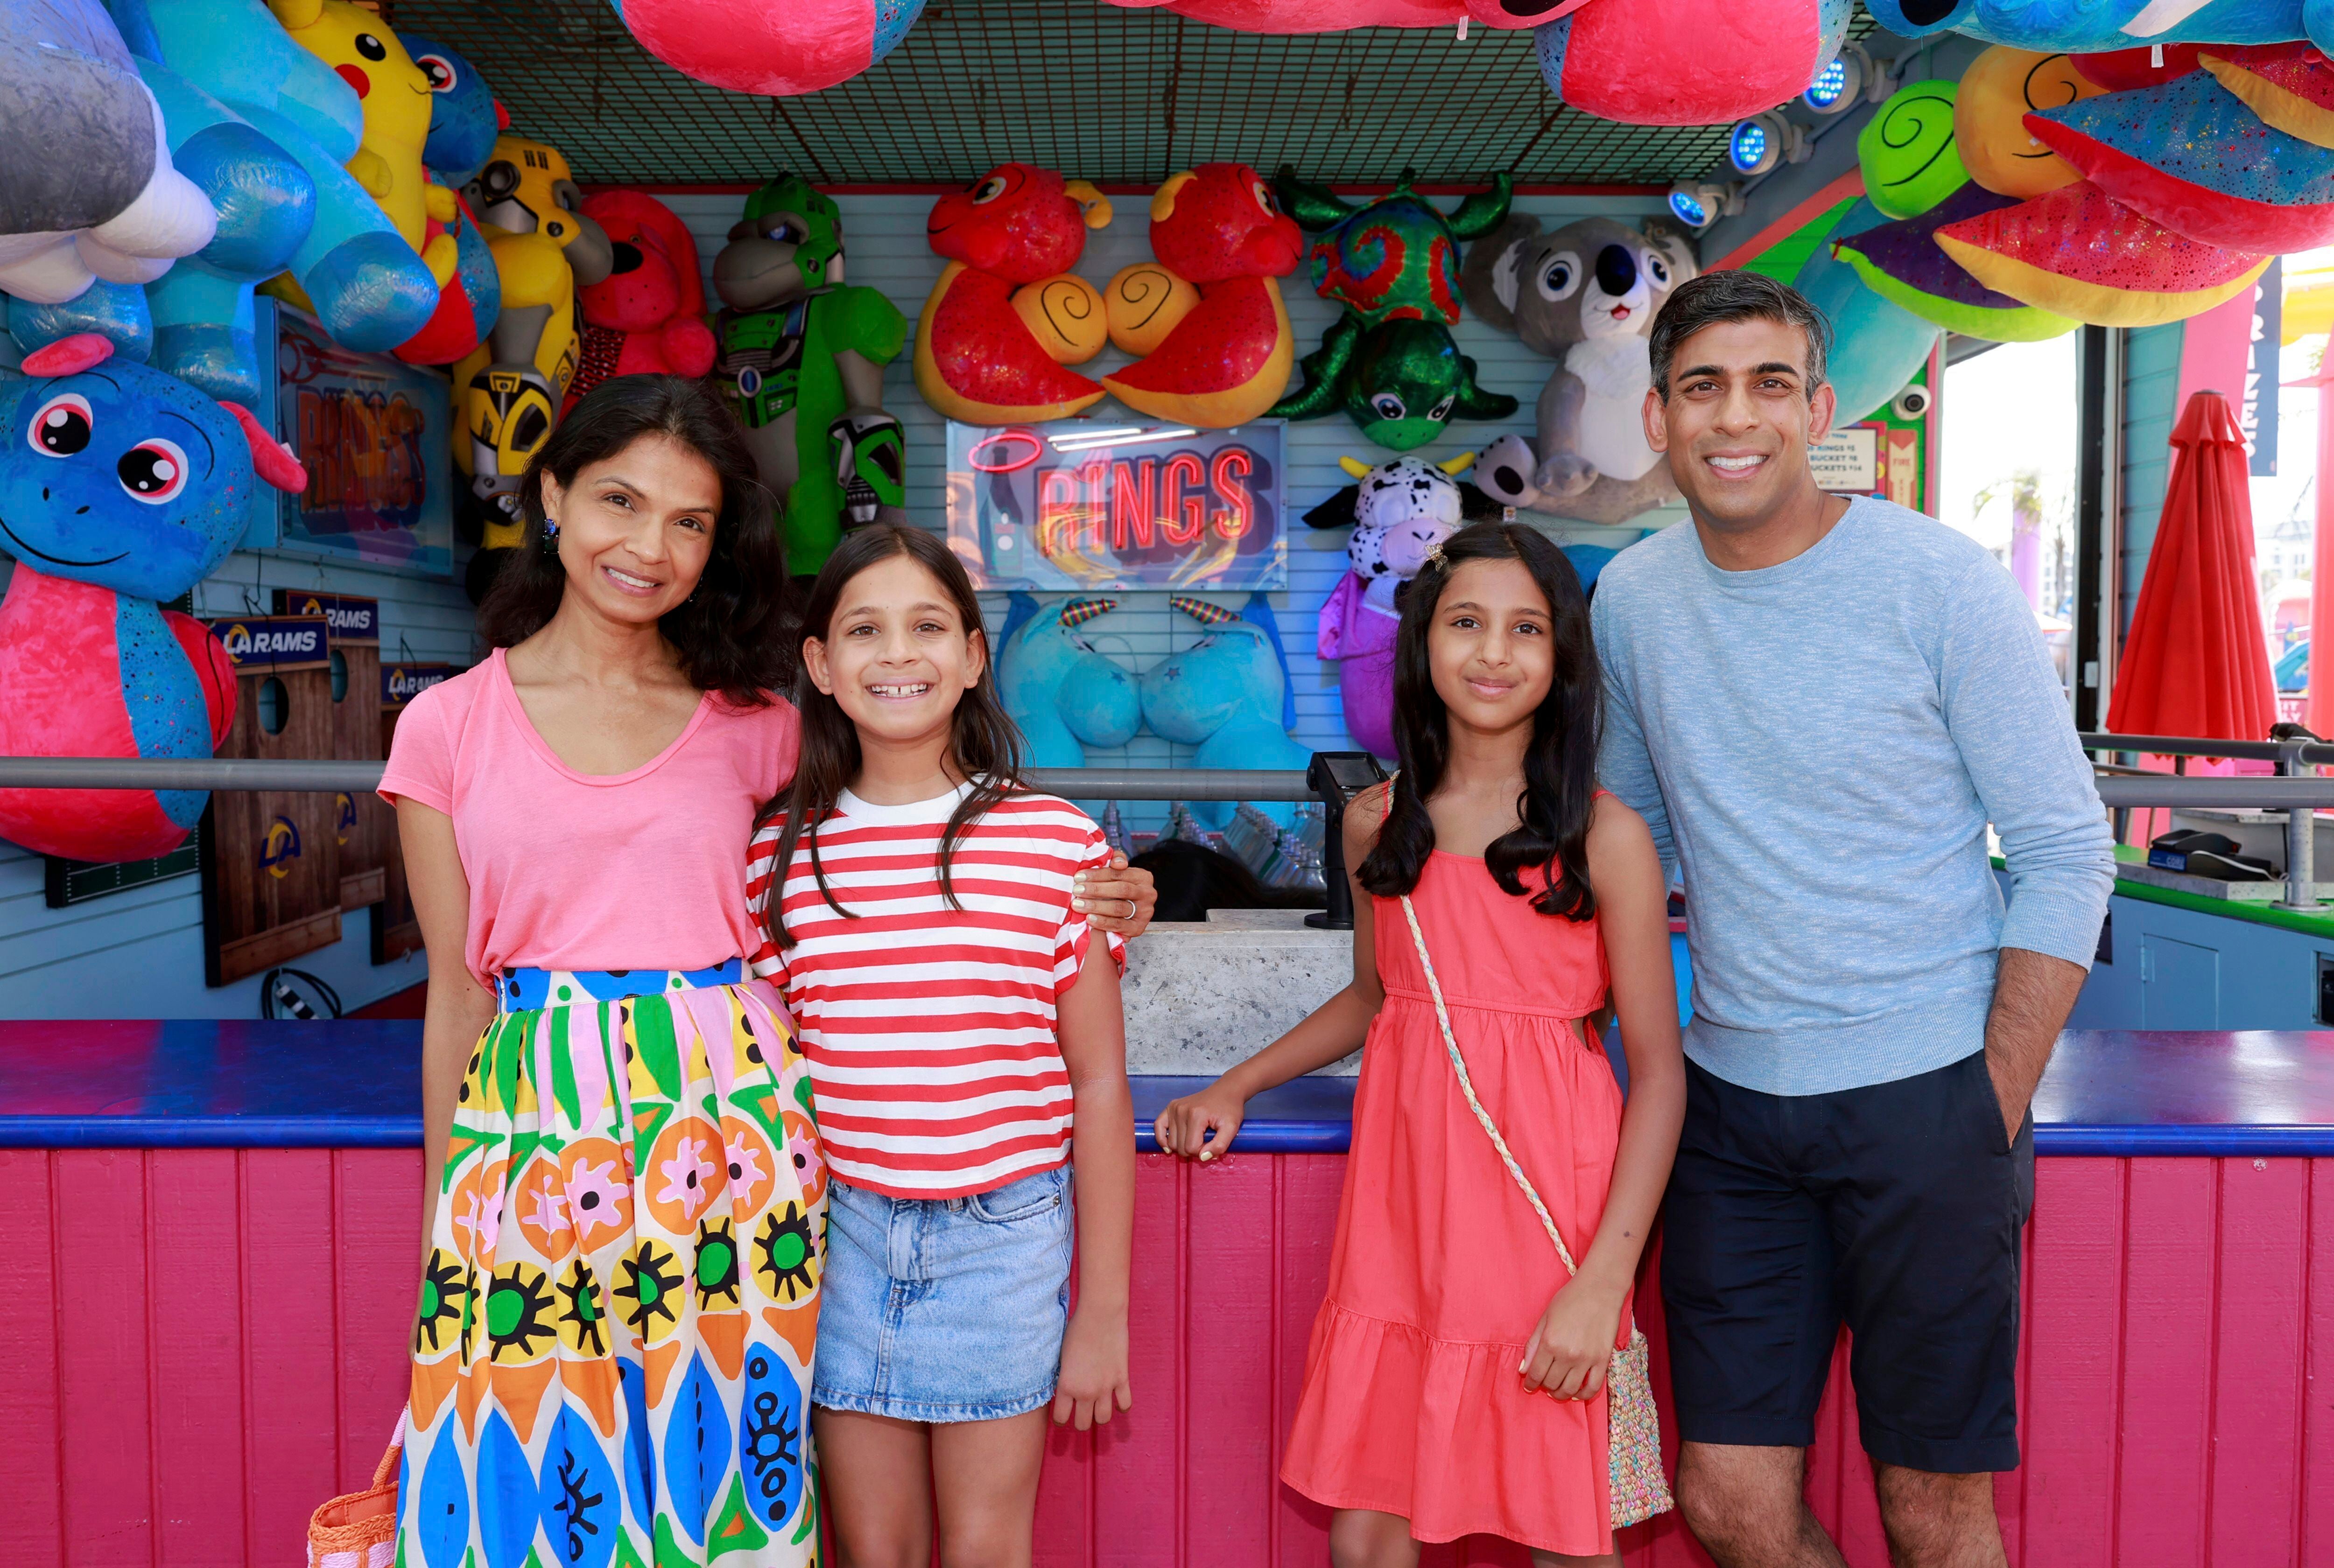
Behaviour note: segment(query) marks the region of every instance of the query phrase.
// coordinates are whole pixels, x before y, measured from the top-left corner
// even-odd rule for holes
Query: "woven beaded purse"
[[[1614,1352],[1607,1376],[1610,1524],[1615,1529],[1638,1523],[1674,1506],[1663,1468],[1658,1415],[1651,1387],[1647,1340],[1633,1322],[1627,1344]],[[1495,1148],[1507,1170],[1529,1202],[1569,1275],[1577,1275],[1577,1266],[1544,1204],[1478,1098],[1452,1028],[1418,918],[1409,896],[1401,899],[1450,1059],[1465,1099]]]

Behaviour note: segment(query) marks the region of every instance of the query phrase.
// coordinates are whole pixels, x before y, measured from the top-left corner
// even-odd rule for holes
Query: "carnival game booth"
[[[0,1499],[31,1562],[287,1560],[313,1504],[365,1481],[402,1391],[418,1121],[413,1024],[342,1014],[409,1011],[425,969],[391,822],[370,793],[404,702],[479,657],[471,608],[517,540],[516,479],[571,401],[612,374],[711,375],[735,400],[804,572],[855,522],[892,517],[943,533],[980,584],[1004,695],[1049,778],[1130,851],[1204,857],[1231,894],[1136,944],[1128,996],[1140,1111],[1244,1053],[1343,982],[1349,938],[1278,905],[1332,901],[1335,807],[1302,782],[1317,753],[1391,758],[1389,649],[1396,594],[1431,546],[1468,518],[1512,515],[1550,532],[1583,576],[1682,512],[1635,424],[1653,313],[1695,271],[1749,265],[1800,286],[1834,322],[1841,428],[1818,456],[1827,486],[1942,513],[1947,368],[1994,345],[2072,337],[2079,370],[2068,627],[2070,703],[2103,765],[2103,808],[2204,813],[2276,885],[2190,887],[2139,832],[2095,973],[2037,1108],[2042,1159],[2028,1276],[2027,1464],[1998,1494],[2016,1562],[2315,1562],[2334,1491],[2307,1371],[2331,1323],[2310,1191],[2329,1144],[2334,934],[2311,867],[2325,759],[2241,727],[2109,725],[2123,636],[2172,505],[2165,454],[2201,362],[2248,332],[2273,261],[2334,238],[2334,111],[2310,10],[2270,0],[2085,12],[1973,0],[1920,20],[1893,0],[1699,4],[1027,0],[797,5],[423,0],[63,0],[0,13],[0,98],[18,154],[0,172],[0,510],[12,563],[0,628],[0,1130],[17,1191],[0,1259],[34,1328],[0,1347]],[[1273,1484],[1341,1180],[1352,1063],[1259,1105],[1233,1158],[1201,1170],[1143,1156],[1138,1237],[1138,1410],[1103,1440],[1056,1437],[1042,1508],[1046,1561],[1318,1563],[1322,1518]],[[1883,1560],[1849,1411],[1834,1397],[1812,1489],[1855,1563]],[[2187,746],[2284,768],[2281,778],[2123,779]],[[1633,1562],[1700,1560],[1669,1521],[1624,1537]]]

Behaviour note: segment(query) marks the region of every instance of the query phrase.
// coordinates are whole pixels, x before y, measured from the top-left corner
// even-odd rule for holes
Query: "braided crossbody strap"
[[[1569,1274],[1577,1275],[1578,1267],[1541,1198],[1512,1154],[1501,1133],[1481,1104],[1471,1083],[1471,1078],[1455,1038],[1444,1000],[1411,898],[1405,893],[1401,900],[1413,939],[1447,1051],[1463,1095],[1509,1174],[1530,1204]]]

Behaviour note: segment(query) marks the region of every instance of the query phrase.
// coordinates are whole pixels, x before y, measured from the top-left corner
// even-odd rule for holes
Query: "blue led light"
[[[1704,226],[1711,221],[1710,215],[1704,204],[1694,196],[1683,191],[1674,190],[1669,194],[1669,206],[1674,216],[1691,227],[1699,228]]]
[[[1836,57],[1818,74],[1802,96],[1809,107],[1819,111],[1830,109],[1844,95],[1847,83],[1847,67],[1844,57]]]
[[[1766,127],[1756,120],[1746,120],[1736,124],[1730,139],[1729,159],[1734,169],[1746,175],[1761,172],[1769,155],[1770,135]]]

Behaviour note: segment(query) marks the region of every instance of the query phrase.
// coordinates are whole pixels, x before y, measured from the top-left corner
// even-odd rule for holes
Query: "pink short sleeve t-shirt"
[[[678,739],[650,762],[622,775],[584,775],[563,764],[527,719],[498,649],[484,663],[418,696],[400,717],[380,793],[393,803],[401,796],[449,815],[470,892],[466,963],[483,985],[508,967],[587,970],[706,967],[757,952],[763,936],[746,902],[745,854],[757,808],[792,774],[798,753],[798,716],[783,699],[759,709],[738,709],[709,692]]]

